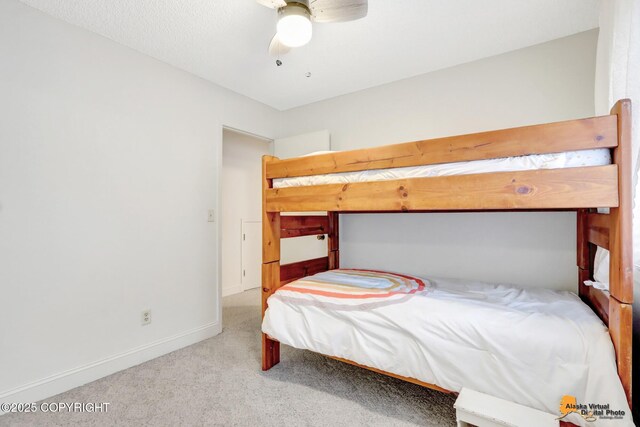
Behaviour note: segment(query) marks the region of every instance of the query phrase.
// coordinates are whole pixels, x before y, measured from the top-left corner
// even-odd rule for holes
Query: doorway
[[[261,252],[261,197],[262,176],[261,171],[261,157],[272,153],[272,142],[252,135],[225,128],[223,134],[221,188],[221,261],[222,295],[226,296],[239,293],[260,286]]]

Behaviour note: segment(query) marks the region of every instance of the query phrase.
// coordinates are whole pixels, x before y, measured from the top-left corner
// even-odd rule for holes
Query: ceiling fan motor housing
[[[310,18],[311,16],[311,12],[308,5],[308,1],[289,1],[285,6],[278,8],[278,14],[280,17],[285,16],[292,14],[304,14]]]

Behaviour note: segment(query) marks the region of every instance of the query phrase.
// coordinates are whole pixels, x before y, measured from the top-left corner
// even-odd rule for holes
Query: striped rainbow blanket
[[[336,269],[309,276],[290,283],[279,288],[272,297],[288,300],[293,300],[297,303],[319,305],[329,305],[333,308],[347,308],[351,307],[368,308],[393,303],[402,302],[413,295],[425,293],[429,288],[423,279],[400,274],[374,270]]]

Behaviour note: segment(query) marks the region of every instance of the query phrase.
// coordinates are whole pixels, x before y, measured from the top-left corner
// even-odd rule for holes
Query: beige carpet
[[[48,399],[47,402],[111,402],[108,412],[100,414],[77,413],[51,414],[10,414],[0,417],[0,426],[93,425],[139,425],[162,426],[191,425],[238,426],[455,426],[454,397],[335,361],[319,355],[283,346],[281,363],[266,373],[260,370],[260,293],[256,290],[224,299],[223,321],[224,331],[218,336]]]

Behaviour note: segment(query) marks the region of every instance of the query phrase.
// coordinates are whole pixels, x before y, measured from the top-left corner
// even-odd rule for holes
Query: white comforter
[[[609,420],[602,418],[591,424],[575,413],[564,420],[586,426],[632,426],[630,411],[616,369],[613,346],[606,327],[595,314],[572,293],[443,279],[422,279],[426,285],[425,289],[399,296],[382,303],[368,302],[362,305],[334,304],[322,295],[295,292],[283,288],[270,297],[262,326],[263,332],[284,344],[350,360],[360,364],[431,383],[452,391],[458,391],[465,387],[558,415],[560,401],[564,395],[575,396],[578,403],[609,404],[611,409],[626,411],[625,420]],[[315,275],[320,280],[333,280],[340,270]]]

